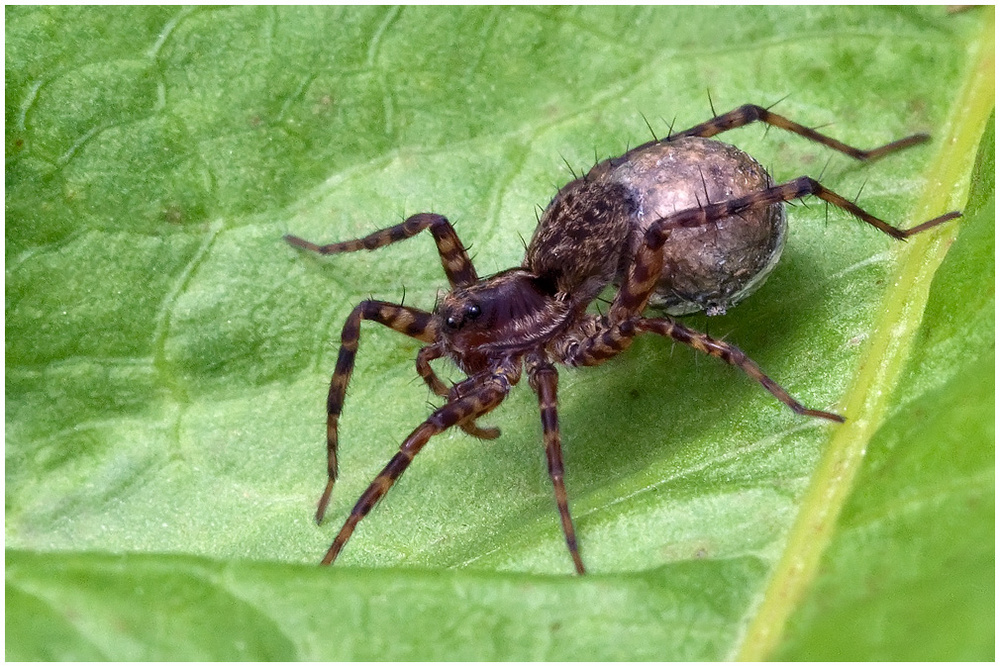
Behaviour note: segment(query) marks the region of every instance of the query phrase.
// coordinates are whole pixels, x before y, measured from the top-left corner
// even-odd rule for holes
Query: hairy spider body
[[[762,167],[740,150],[707,138],[757,120],[782,128],[864,161],[928,140],[926,135],[914,135],[870,151],[856,149],[755,105],[746,105],[665,139],[655,140],[601,163],[560,190],[544,212],[520,266],[480,279],[453,228],[443,216],[426,212],[360,239],[320,246],[293,236],[284,237],[291,245],[323,254],[372,250],[413,236],[426,229],[433,235],[452,290],[441,298],[433,312],[369,299],[356,306],[345,323],[327,402],[328,482],[317,507],[316,521],[323,519],[337,474],[338,424],[359,341],[361,320],[372,320],[426,343],[416,357],[417,371],[432,391],[447,400],[404,440],[399,450],[361,496],[321,562],[333,563],[359,522],[386,493],[432,436],[456,425],[477,438],[497,438],[499,429],[479,427],[475,422],[498,406],[525,372],[538,398],[548,468],[567,546],[577,572],[584,573],[565,488],[557,410],[557,363],[569,366],[595,366],[624,351],[639,333],[653,333],[676,340],[739,368],[797,414],[843,422],[841,415],[802,406],[735,346],[688,328],[669,317],[644,317],[649,305],[680,314],[704,309],[708,314],[722,313],[759,286],[780,257],[786,230],[783,202],[811,195],[820,198],[900,240],[959,216],[954,211],[907,230],[895,228],[806,176],[776,186]],[[449,387],[438,378],[429,362],[442,357],[450,357],[468,378]],[[586,312],[603,289],[612,284],[619,288],[605,315]]]
[[[669,214],[715,202],[723,202],[754,193],[773,185],[767,171],[749,155],[728,144],[699,137],[682,137],[669,141],[648,143],[618,157],[600,162],[583,177],[562,188],[544,212],[527,251],[524,265],[540,275],[560,275],[560,290],[588,301],[610,282],[620,285],[649,228]],[[663,249],[663,270],[649,304],[674,316],[704,310],[711,315],[720,314],[759,287],[776,264],[783,247],[787,226],[783,204],[779,203],[713,221],[712,225],[674,229]]]

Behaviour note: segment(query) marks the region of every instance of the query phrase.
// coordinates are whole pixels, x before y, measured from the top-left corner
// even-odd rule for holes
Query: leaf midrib
[[[841,511],[849,497],[869,443],[883,423],[927,306],[932,280],[959,231],[955,222],[913,239],[900,251],[894,280],[883,299],[882,318],[874,324],[873,334],[843,403],[848,422],[834,430],[779,561],[758,608],[734,654],[739,660],[758,661],[768,659],[782,639],[786,624],[816,576],[823,553],[830,542]],[[982,128],[993,107],[994,45],[994,22],[985,20],[979,40],[969,49],[971,68],[939,137],[938,151],[928,167],[926,183],[951,187],[927,187],[911,214],[910,225],[932,218],[967,200],[969,187],[968,174]],[[939,141],[952,136],[954,141]]]

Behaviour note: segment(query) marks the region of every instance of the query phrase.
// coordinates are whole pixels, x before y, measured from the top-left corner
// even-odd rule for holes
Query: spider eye
[[[444,322],[449,329],[458,329],[468,322],[477,319],[481,314],[481,307],[477,304],[467,304],[456,313],[451,313],[445,317]]]

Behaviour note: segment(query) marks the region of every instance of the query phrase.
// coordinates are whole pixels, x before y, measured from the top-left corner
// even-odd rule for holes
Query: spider
[[[703,310],[710,315],[724,312],[759,286],[778,260],[785,238],[784,202],[814,195],[896,239],[903,240],[961,215],[953,211],[908,229],[895,228],[807,176],[776,185],[763,167],[742,151],[710,137],[757,121],[783,129],[865,162],[929,140],[926,134],[916,134],[871,150],[859,150],[751,103],[662,139],[656,139],[598,164],[559,190],[542,214],[521,265],[481,279],[454,229],[445,216],[423,212],[360,239],[320,245],[289,235],[283,238],[293,246],[325,255],[380,248],[430,230],[451,288],[431,312],[379,300],[362,300],[347,317],[327,400],[327,482],[314,517],[322,522],[337,475],[338,422],[357,352],[362,320],[376,322],[425,343],[416,356],[416,370],[432,392],[446,400],[403,441],[398,451],[361,496],[321,562],[326,566],[335,560],[360,522],[398,479],[431,437],[455,426],[480,439],[497,439],[500,430],[478,426],[477,420],[497,407],[525,372],[539,404],[548,469],[568,551],[578,574],[585,573],[568,504],[557,414],[557,363],[572,367],[598,365],[626,350],[637,335],[651,333],[675,340],[739,368],[797,414],[843,423],[842,415],[804,407],[736,346],[680,324],[670,316]],[[429,362],[449,357],[467,377],[449,387],[437,377]],[[609,284],[618,288],[606,314],[588,313],[588,307]],[[645,317],[647,308],[658,309],[657,317]]]

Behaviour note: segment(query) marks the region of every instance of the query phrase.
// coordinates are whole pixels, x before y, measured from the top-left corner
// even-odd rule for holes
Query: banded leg
[[[708,138],[729,130],[741,127],[756,122],[760,122],[789,131],[854,158],[863,161],[875,160],[889,154],[929,140],[929,135],[922,133],[915,134],[874,149],[866,150],[853,147],[754,104],[747,104],[678,133],[672,133],[667,141],[682,137],[699,137]]]
[[[361,496],[321,562],[324,566],[329,565],[335,560],[352,534],[356,526],[388,491],[431,437],[465,421],[472,421],[497,407],[508,394],[511,384],[510,376],[501,373],[476,378],[480,384],[464,396],[450,401],[432,413],[430,417],[410,434],[401,445],[398,451]]]
[[[746,211],[763,208],[779,202],[785,202],[810,196],[815,196],[837,207],[895,239],[903,240],[960,216],[958,211],[949,212],[908,229],[897,228],[869,213],[851,201],[829,189],[810,177],[802,176],[785,183],[769,187],[742,197],[685,210],[662,218],[651,225],[646,234],[646,243],[655,248],[665,243],[672,229],[705,226],[729,216],[737,216]]]
[[[796,400],[783,388],[764,373],[759,366],[737,347],[682,325],[668,317],[654,319],[637,317],[617,323],[607,323],[602,330],[582,341],[571,350],[564,363],[573,366],[596,366],[627,349],[636,335],[648,332],[671,338],[739,368],[797,414],[840,422],[844,422],[844,418],[836,414],[808,408]]]
[[[569,366],[597,366],[628,349],[637,333],[634,324],[637,317],[633,316],[617,321],[610,317],[594,319],[594,333],[578,340],[569,342],[556,348],[556,354],[561,362]]]
[[[435,240],[444,270],[453,288],[471,285],[479,279],[468,255],[451,224],[444,216],[430,213],[420,213],[407,218],[403,223],[379,230],[363,238],[321,245],[313,243],[292,235],[285,235],[284,239],[293,246],[326,255],[365,250],[374,250],[414,236],[425,229],[429,229]]]
[[[563,477],[564,473],[557,413],[557,388],[558,376],[555,367],[546,363],[534,367],[529,377],[530,383],[538,395],[547,461],[548,472],[553,485],[566,543],[578,574],[585,574],[585,568],[579,554],[578,543],[568,505],[568,499]]]
[[[638,323],[645,322],[640,316],[655,288],[662,271],[663,261],[662,248],[673,229],[708,225],[717,220],[776,203],[813,195],[842,209],[893,238],[902,240],[960,216],[960,212],[950,212],[908,229],[897,228],[874,216],[811,178],[803,176],[783,184],[773,186],[739,198],[678,212],[660,219],[647,230],[644,243],[640,247],[612,304],[608,317],[598,332],[568,349],[564,361],[571,365],[596,365],[626,349],[635,335]],[[797,412],[832,419],[840,417],[806,409],[789,397],[785,391],[764,375],[756,365],[734,347],[708,338],[698,339],[687,335],[699,333],[682,328],[689,340],[683,342],[735,364],[761,383],[775,396]]]
[[[609,309],[608,317],[611,322],[624,322],[633,317],[641,315],[660,280],[664,263],[663,242],[657,237],[651,241],[648,232],[644,243],[640,244],[635,256],[632,260],[627,273]],[[655,223],[650,229],[657,227]]]
[[[341,344],[335,369],[331,379],[327,402],[327,427],[328,481],[319,501],[315,517],[317,523],[322,522],[337,475],[338,424],[348,383],[352,374],[359,342],[361,320],[374,321],[414,338],[429,343],[435,337],[431,329],[431,314],[420,310],[380,301],[365,300],[353,309],[342,329]]]
[[[756,363],[737,347],[680,324],[668,317],[652,319],[642,318],[636,322],[636,329],[640,332],[649,332],[670,338],[723,361],[742,370],[751,378],[759,382],[767,391],[797,414],[825,419],[842,423],[845,419],[837,414],[808,408],[790,396],[788,392],[765,374]]]
[[[449,397],[451,391],[437,376],[430,365],[430,361],[441,357],[445,354],[438,343],[421,349],[418,353],[416,363],[418,373],[432,391],[437,395],[443,397]],[[500,436],[500,430],[495,427],[481,428],[475,424],[474,420],[470,420],[457,425],[473,437],[485,440],[493,440]]]
[[[855,217],[896,239],[903,240],[960,216],[960,212],[955,211],[947,213],[908,229],[897,228],[874,216],[855,204],[809,177],[803,176],[785,183],[769,187],[742,197],[677,212],[658,220],[645,233],[645,243],[641,245],[612,304],[609,315],[612,322],[621,322],[631,317],[640,315],[656,287],[663,265],[662,248],[673,229],[705,226],[729,216],[737,216],[747,211],[813,195],[848,212]]]

